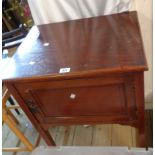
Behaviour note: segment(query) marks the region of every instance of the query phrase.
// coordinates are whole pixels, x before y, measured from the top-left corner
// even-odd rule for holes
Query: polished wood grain
[[[26,39],[20,47],[15,55],[3,73],[3,79],[4,83],[19,103],[22,108],[44,139],[48,145],[56,145],[48,130],[50,126],[59,125],[93,124],[104,123],[115,123],[133,126],[137,128],[139,132],[139,142],[140,146],[145,146],[144,113],[144,72],[147,68],[139,26],[136,12],[130,12],[112,15],[96,17],[59,23],[42,25],[32,28]],[[59,73],[60,68],[68,67],[72,68],[69,73]]]
[[[71,72],[62,76],[75,75],[82,75],[110,72],[121,72],[142,70],[146,70],[147,68],[142,42],[138,21],[136,12],[131,12],[129,13],[124,13],[106,16],[95,17],[89,18],[58,23],[35,26],[32,28],[22,45],[18,49],[12,60],[9,64],[5,69],[2,76],[4,80],[10,80],[20,78],[25,78],[36,79],[40,77],[46,78],[44,76],[57,77],[63,75],[59,73],[60,68],[69,67],[71,68]]]

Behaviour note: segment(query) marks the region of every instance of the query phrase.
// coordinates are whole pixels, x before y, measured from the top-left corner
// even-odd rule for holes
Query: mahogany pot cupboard
[[[83,124],[115,123],[124,124],[136,127],[139,132],[139,146],[145,146],[144,109],[144,71],[147,70],[147,65],[143,47],[139,24],[138,22],[137,13],[134,11],[110,15],[68,21],[50,24],[39,25],[32,28],[23,42],[20,46],[15,54],[3,71],[3,82],[18,102],[42,137],[48,145],[55,145],[55,143],[50,135],[48,130],[50,126],[60,125]]]

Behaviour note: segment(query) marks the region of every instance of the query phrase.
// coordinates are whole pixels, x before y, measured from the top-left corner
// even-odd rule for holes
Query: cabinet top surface
[[[2,75],[2,79],[7,80],[21,78],[33,78],[49,76],[67,76],[73,74],[82,74],[94,72],[104,72],[131,71],[146,70],[147,66],[143,49],[143,46],[136,12],[131,12],[127,13],[123,13],[111,15],[88,18],[68,21],[64,22],[35,26],[31,29],[29,33],[23,42],[19,47],[17,51],[11,60],[8,64],[3,70]],[[70,71],[67,73],[59,73],[61,68],[70,68]]]

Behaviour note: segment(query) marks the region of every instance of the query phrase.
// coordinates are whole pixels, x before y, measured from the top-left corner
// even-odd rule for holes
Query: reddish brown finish
[[[78,116],[105,115],[114,116],[118,113],[123,115],[121,116],[125,116],[128,114],[126,106],[131,106],[131,111],[135,109],[135,100],[129,104],[125,97],[128,95],[128,98],[134,98],[134,93],[132,93],[133,86],[133,79],[132,74],[127,76],[122,76],[124,75],[109,77],[104,77],[81,79],[69,80],[59,81],[37,82],[21,84],[15,84],[16,89],[17,89],[26,101],[33,102],[34,105],[38,103],[38,107],[39,111],[42,116],[43,122],[50,119],[48,117],[54,117],[58,116],[60,117],[64,116],[65,117]],[[73,99],[70,98],[70,95],[75,95],[77,96]],[[38,116],[38,113],[35,114]]]
[[[10,91],[15,97],[34,125],[38,130],[48,145],[54,145],[54,141],[50,136],[47,130],[51,125],[89,124],[102,123],[114,123],[127,124],[138,128],[140,134],[139,138],[141,146],[144,146],[145,135],[144,130],[144,100],[143,73],[147,68],[137,17],[136,12],[131,12],[107,16],[96,17],[53,24],[42,25],[32,28],[25,41],[19,48],[12,60],[3,73],[3,80]],[[71,72],[60,74],[59,69],[64,67],[71,67]],[[48,42],[50,46],[43,46],[44,42]],[[40,33],[38,37],[36,33]]]
[[[82,77],[87,74],[96,73],[118,72],[138,70],[142,70],[147,69],[145,58],[143,50],[139,27],[136,12],[129,13],[124,13],[106,16],[95,17],[91,18],[70,21],[59,23],[42,25],[38,26],[34,26],[26,38],[23,44],[19,48],[17,52],[3,74],[3,79],[13,79],[20,78],[22,79],[27,77],[35,79],[39,77],[38,76],[43,78],[47,75],[51,77],[57,77],[62,76],[58,73],[60,68],[69,67],[72,69],[69,75],[78,75],[82,73]],[[43,44],[49,42],[49,46],[43,46]],[[35,64],[31,65],[28,63],[35,62]],[[63,77],[68,76],[66,73]]]
[[[144,114],[145,116],[144,109],[144,104],[141,103],[144,103],[144,77],[143,73],[140,72],[136,74],[135,79],[135,92],[136,102],[137,110],[138,122],[137,126],[138,124],[139,134],[139,144],[142,146],[146,146],[145,129],[145,119]]]

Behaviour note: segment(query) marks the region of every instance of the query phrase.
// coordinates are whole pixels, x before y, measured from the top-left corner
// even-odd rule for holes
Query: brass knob
[[[31,100],[26,100],[25,102],[30,110],[30,111],[35,112],[33,113],[39,112],[39,108],[37,104],[36,104]]]

